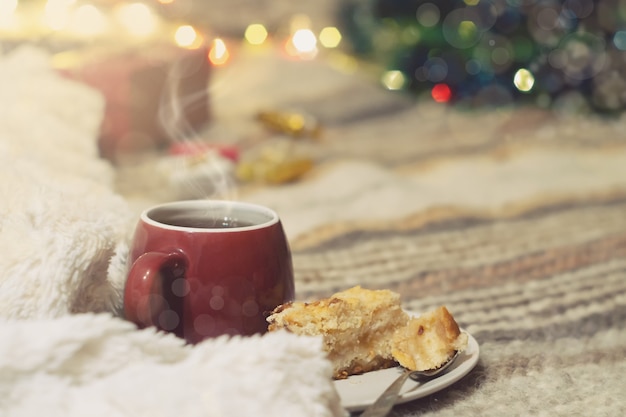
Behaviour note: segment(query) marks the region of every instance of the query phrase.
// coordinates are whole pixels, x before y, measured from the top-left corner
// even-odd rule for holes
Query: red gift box
[[[207,88],[210,71],[206,48],[190,50],[168,45],[143,45],[141,49],[104,50],[92,49],[81,51],[73,51],[71,60],[65,59],[59,70],[67,76],[98,89],[105,97],[106,105],[99,143],[101,155],[113,161],[117,160],[125,154],[152,149],[165,148],[174,141],[191,137],[208,122],[210,114],[209,101]]]

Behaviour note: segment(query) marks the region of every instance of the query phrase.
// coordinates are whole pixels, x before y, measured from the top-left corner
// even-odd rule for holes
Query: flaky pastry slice
[[[467,345],[467,335],[461,332],[455,320],[444,306],[416,317],[411,317],[401,308],[400,295],[389,290],[368,290],[358,286],[337,293],[328,298],[308,303],[302,302],[291,302],[276,308],[268,318],[269,332],[284,329],[296,334],[314,336],[322,336],[324,348],[334,368],[334,378],[339,379],[352,375],[389,367],[399,364],[411,370],[421,370],[434,369],[442,365],[458,351],[462,351]]]

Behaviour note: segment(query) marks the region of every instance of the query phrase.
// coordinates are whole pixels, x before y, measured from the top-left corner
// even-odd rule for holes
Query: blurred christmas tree
[[[487,105],[497,106],[512,103],[531,103],[542,107],[563,108],[575,111],[620,112],[626,108],[626,0],[346,0],[341,8],[340,19],[353,53],[384,68],[386,76],[393,78],[390,88],[403,89],[419,96],[428,95],[437,101],[454,103],[473,107]]]

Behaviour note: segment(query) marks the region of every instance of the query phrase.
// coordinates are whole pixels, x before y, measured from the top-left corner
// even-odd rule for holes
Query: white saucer
[[[354,375],[342,380],[333,381],[341,399],[342,406],[350,412],[363,410],[373,403],[382,393],[404,370],[400,366],[382,370],[369,372],[361,375]],[[427,396],[443,389],[458,381],[470,372],[478,362],[479,356],[479,345],[473,336],[466,332],[468,336],[468,344],[466,350],[460,354],[445,374],[429,381],[420,383],[410,379],[405,383],[395,404],[403,403]]]

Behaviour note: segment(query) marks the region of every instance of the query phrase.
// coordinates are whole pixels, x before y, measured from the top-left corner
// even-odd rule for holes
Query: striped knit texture
[[[626,411],[626,207],[626,199],[543,208],[505,219],[457,218],[404,230],[355,231],[294,253],[294,266],[300,299],[315,299],[353,285],[375,288],[389,288],[401,293],[405,309],[420,312],[445,304],[461,325],[474,335],[481,347],[481,357],[477,368],[458,383],[432,396],[394,407],[393,416],[501,416],[505,415],[554,416],[622,416]]]
[[[279,195],[283,190],[252,194],[250,198],[275,207],[285,218],[286,225],[317,213],[298,208],[296,200],[302,205],[335,205],[333,210],[321,211],[326,218],[291,236],[298,299],[313,300],[356,285],[374,289],[387,288],[400,292],[405,309],[420,312],[445,304],[460,324],[476,338],[482,351],[477,367],[462,380],[437,394],[394,407],[391,416],[614,416],[626,415],[626,202],[626,163],[624,121],[611,122],[583,119],[557,120],[540,112],[521,110],[504,117],[493,112],[477,115],[450,112],[444,115],[428,108],[419,113],[404,113],[329,131],[326,145],[335,158],[364,159],[393,173],[397,181],[372,180],[372,185],[350,188],[336,178],[333,183],[345,189],[343,195],[328,194],[307,198],[322,187],[306,189],[306,182],[321,182],[319,173]],[[395,200],[389,205],[429,198],[408,188],[404,198],[387,192],[406,180],[422,180],[447,161],[452,168],[474,158],[485,158],[485,165],[497,161],[493,176],[483,176],[475,191],[506,190],[506,181],[528,190],[502,202],[495,197],[481,207],[471,206],[461,197],[447,206],[434,200],[407,213],[389,208],[390,218],[367,218],[375,206],[357,207],[351,221],[332,216],[370,192],[382,207],[387,197]],[[524,150],[532,149],[540,155],[517,173],[506,170]],[[420,138],[412,140],[409,126],[419,125]],[[559,149],[576,151],[559,162]],[[540,189],[554,180],[557,192]],[[608,171],[603,174],[602,153],[606,154]],[[555,152],[541,161],[543,150]],[[609,155],[616,160],[613,168],[608,168]],[[473,168],[472,176],[482,168],[479,162]],[[367,178],[352,178],[353,182],[367,182]],[[291,212],[300,210],[304,213],[290,218]],[[587,162],[597,156],[599,164]],[[451,171],[440,170],[440,178]]]

